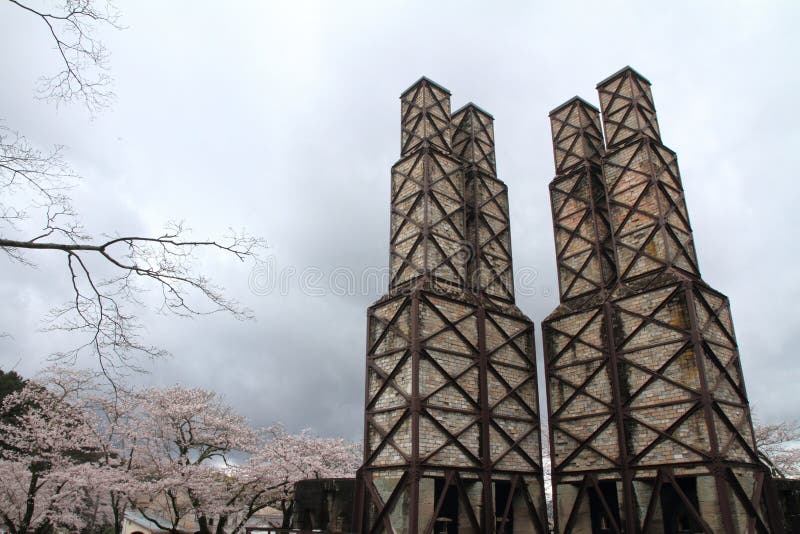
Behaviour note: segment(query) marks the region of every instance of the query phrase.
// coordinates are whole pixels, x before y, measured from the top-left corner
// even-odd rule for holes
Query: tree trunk
[[[209,527],[208,517],[204,514],[200,515],[198,512],[201,502],[191,490],[187,489],[187,493],[190,501],[195,512],[198,524],[198,529],[200,534],[212,534]]]
[[[228,518],[227,515],[222,515],[218,518],[218,522],[216,528],[216,534],[225,534],[225,530],[224,529],[227,523]]]
[[[286,499],[281,502],[281,509],[283,513],[282,526],[281,528],[287,529],[291,528],[291,524],[292,516],[294,501],[290,500],[287,505]]]
[[[11,534],[17,534],[16,526],[15,525],[7,515],[3,514],[2,518],[6,526],[9,530],[7,531]]]
[[[124,500],[121,496],[118,496],[112,491],[110,496],[111,500],[111,507],[113,512],[114,530],[114,534],[122,534],[124,514],[125,507]]]
[[[17,529],[18,532],[23,533],[27,533],[29,530],[35,507],[35,499],[39,474],[35,471],[31,469],[31,477],[26,500],[26,508],[25,513],[21,522]]]
[[[208,518],[204,515],[200,515],[202,516],[198,516],[198,527],[200,534],[211,534],[208,524]]]

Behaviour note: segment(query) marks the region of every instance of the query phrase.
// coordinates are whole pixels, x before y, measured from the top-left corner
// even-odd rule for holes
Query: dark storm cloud
[[[555,267],[547,185],[553,174],[547,111],[577,93],[594,102],[594,83],[629,63],[652,80],[664,142],[678,152],[702,271],[707,282],[731,297],[749,393],[761,416],[768,419],[800,417],[796,403],[787,402],[800,378],[800,363],[792,348],[799,320],[793,306],[800,296],[794,266],[798,258],[793,215],[800,190],[797,179],[798,113],[792,103],[800,75],[792,68],[799,43],[793,32],[798,10],[791,5],[714,3],[656,8],[618,2],[580,5],[516,3],[491,6],[471,2],[251,3],[230,4],[133,2],[120,5],[127,31],[105,33],[118,98],[113,110],[90,122],[81,109],[54,107],[32,99],[35,78],[53,67],[54,57],[42,28],[11,6],[0,6],[0,33],[4,48],[27,51],[0,56],[2,112],[6,125],[23,132],[39,145],[66,144],[69,161],[86,179],[74,196],[89,231],[156,233],[166,221],[185,219],[199,236],[215,235],[232,225],[266,237],[277,270],[295,270],[286,294],[251,290],[251,272],[234,262],[209,256],[203,265],[211,275],[257,314],[257,322],[239,322],[222,316],[187,320],[144,314],[149,340],[173,351],[173,358],[150,365],[151,374],[134,378],[140,383],[201,385],[217,390],[259,425],[281,420],[295,430],[309,425],[324,434],[359,438],[362,424],[365,308],[380,292],[357,287],[354,295],[307,295],[300,288],[299,274],[312,267],[322,273],[320,288],[338,267],[359,273],[388,264],[388,171],[399,152],[399,93],[423,73],[452,90],[454,109],[471,100],[495,115],[499,175],[510,185],[514,267],[538,273],[529,286],[536,292],[519,298],[519,305],[538,324],[556,305]],[[36,257],[38,271],[6,263],[0,287],[2,328],[15,336],[0,341],[0,365],[32,375],[65,339],[36,331],[46,310],[69,296],[61,258]]]

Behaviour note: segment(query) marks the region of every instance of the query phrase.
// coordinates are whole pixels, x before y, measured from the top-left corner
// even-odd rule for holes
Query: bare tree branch
[[[195,251],[199,248],[207,248],[231,254],[241,261],[256,259],[260,250],[264,245],[263,240],[234,232],[222,241],[188,239],[183,224],[170,224],[163,235],[156,237],[122,236],[108,239],[100,244],[69,242],[48,242],[37,240],[15,240],[0,237],[0,248],[15,258],[21,256],[20,250],[50,251],[64,254],[74,296],[69,302],[51,311],[48,330],[88,333],[88,341],[74,349],[56,354],[56,360],[75,360],[81,352],[92,351],[98,356],[102,371],[111,379],[125,369],[138,370],[131,356],[140,355],[156,358],[167,354],[162,349],[142,343],[138,336],[141,326],[134,314],[126,312],[127,305],[140,303],[136,295],[147,288],[141,283],[150,282],[161,290],[159,312],[184,316],[192,316],[226,312],[240,319],[252,319],[252,312],[224,295],[223,290],[197,271]],[[89,257],[101,259],[119,273],[109,278],[97,280],[88,263]]]
[[[187,316],[227,312],[240,319],[252,318],[252,313],[225,295],[222,289],[200,272],[197,251],[207,249],[233,255],[240,260],[255,259],[264,245],[261,239],[234,232],[220,240],[193,240],[182,223],[170,223],[161,236],[105,236],[96,239],[84,232],[67,192],[78,183],[78,177],[62,158],[62,147],[58,146],[49,151],[38,149],[23,136],[0,125],[0,248],[10,260],[33,266],[29,255],[38,252],[63,254],[73,294],[67,303],[50,311],[46,330],[60,330],[86,335],[86,341],[75,348],[53,355],[58,360],[74,361],[83,352],[94,352],[104,374],[111,380],[126,370],[136,370],[135,356],[162,357],[166,351],[139,340],[141,325],[130,308],[143,303],[139,297],[144,291],[154,288],[160,290],[159,312]],[[106,108],[113,97],[107,72],[108,53],[96,35],[100,27],[121,28],[117,11],[111,4],[102,0],[64,0],[52,11],[34,8],[25,0],[7,0],[25,13],[41,20],[55,44],[62,68],[55,76],[43,78],[40,97],[58,102],[81,102],[92,114]]]
[[[41,213],[42,222],[36,235],[25,238],[31,242],[53,236],[61,237],[71,242],[81,241],[86,238],[81,227],[78,223],[67,192],[77,184],[78,177],[61,158],[62,147],[56,146],[49,152],[43,152],[32,146],[25,137],[4,127],[0,126],[0,214],[0,238],[8,231],[23,232],[21,226],[30,221],[32,209]],[[18,249],[3,249],[13,259],[25,263],[26,259]]]
[[[98,26],[107,26],[117,29],[123,29],[119,24],[119,16],[114,6],[109,3],[104,3],[100,6],[93,0],[66,0],[57,12],[47,12],[36,9],[19,0],[7,0],[28,13],[39,18],[45,26],[49,35],[54,42],[62,67],[59,72],[51,76],[43,76],[40,81],[39,98],[58,103],[81,102],[93,114],[106,109],[115,97],[111,88],[112,79],[107,75],[108,63],[108,53],[104,46],[95,36]]]
[[[49,153],[33,148],[26,138],[6,129],[0,129],[0,248],[10,260],[34,266],[26,252],[46,251],[64,254],[73,294],[69,302],[51,311],[47,329],[86,333],[89,340],[78,347],[55,355],[60,360],[75,360],[81,352],[94,351],[104,372],[110,379],[126,369],[138,369],[132,358],[137,354],[156,359],[166,354],[162,349],[143,343],[138,337],[141,325],[127,307],[140,302],[137,295],[148,288],[147,282],[161,291],[160,311],[183,316],[202,315],[225,311],[240,319],[251,318],[251,313],[224,295],[223,290],[198,271],[196,250],[204,248],[231,254],[239,260],[255,259],[263,244],[262,240],[231,231],[229,236],[220,241],[190,239],[183,223],[170,223],[161,236],[117,236],[93,243],[80,224],[67,193],[79,179],[61,157],[61,147],[55,147]],[[94,257],[117,273],[108,278],[98,279],[91,262]],[[31,218],[35,215],[41,219],[38,225]]]

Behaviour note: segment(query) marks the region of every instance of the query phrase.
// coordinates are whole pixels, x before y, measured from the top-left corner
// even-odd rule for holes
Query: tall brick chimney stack
[[[602,172],[602,158],[604,151],[599,112],[596,108],[579,97],[575,97],[553,110],[550,114],[556,172],[556,176],[550,185],[560,297],[562,302],[577,298],[600,297],[605,295],[616,276],[613,246],[611,242],[608,208]]]
[[[734,534],[744,532],[783,533],[770,473],[760,462],[755,446],[751,417],[727,297],[709,287],[700,277],[675,154],[662,144],[649,82],[629,66],[598,84],[605,137],[603,145],[596,108],[577,98],[551,112],[556,173],[551,192],[561,303],[543,323],[556,533],[618,533],[623,534],[697,532]]]
[[[406,156],[418,149],[430,146],[444,153],[449,153],[451,149],[451,119],[450,92],[445,88],[423,76],[401,95],[401,156]]]
[[[439,533],[547,532],[541,461],[540,431],[532,322],[514,306],[507,188],[495,175],[493,118],[472,103],[450,115],[450,92],[424,77],[401,95],[402,153],[391,174],[390,291],[368,309],[364,462],[359,474],[356,518],[358,532]]]
[[[677,275],[698,279],[700,275],[678,167],[676,154],[662,144],[649,81],[628,66],[598,85],[607,149],[603,164],[609,203],[612,207],[614,222],[614,236],[619,276],[623,283],[647,284],[641,277],[656,273],[666,268]]]
[[[473,103],[468,103],[453,113],[452,119],[454,154],[466,164],[470,164],[483,172],[492,176],[496,176],[495,146],[494,133],[494,117],[490,114]]]
[[[624,68],[597,84],[602,113],[606,147],[610,150],[626,144],[632,139],[646,137],[660,144],[661,139],[649,81],[629,66]]]
[[[450,155],[452,141],[449,91],[424,76],[401,95],[401,159],[392,167],[390,259],[390,290],[399,290],[416,284],[445,285],[457,291],[466,286],[464,239],[459,230],[463,224],[464,213],[463,198],[463,174],[460,161]]]
[[[462,161],[465,181],[466,236],[469,259],[467,263],[467,279],[471,289],[484,298],[496,301],[499,306],[513,305],[514,301],[513,272],[510,233],[510,219],[508,209],[508,193],[506,184],[498,179],[496,171],[493,116],[474,104],[470,103],[453,113],[453,136],[454,154]]]

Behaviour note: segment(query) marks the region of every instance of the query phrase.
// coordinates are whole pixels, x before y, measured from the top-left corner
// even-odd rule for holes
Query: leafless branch
[[[195,251],[200,248],[212,249],[233,255],[240,260],[256,259],[259,251],[264,245],[262,240],[233,232],[222,241],[186,239],[187,231],[181,223],[169,225],[165,233],[157,237],[122,236],[108,239],[100,244],[69,242],[47,242],[39,240],[16,240],[0,238],[0,247],[14,257],[22,250],[52,251],[64,254],[73,294],[71,301],[51,311],[49,329],[89,334],[88,341],[75,349],[56,354],[58,360],[71,360],[89,349],[97,355],[103,372],[111,378],[126,369],[136,369],[132,355],[141,355],[156,359],[166,354],[162,349],[142,343],[138,336],[141,326],[134,315],[126,310],[128,305],[139,302],[135,295],[145,289],[147,282],[161,289],[159,312],[187,316],[192,316],[226,312],[240,319],[252,319],[252,312],[224,295],[223,290],[197,271]],[[111,265],[118,275],[98,281],[89,266],[89,258],[98,258]]]
[[[81,227],[77,222],[67,193],[77,182],[77,177],[61,157],[62,147],[57,146],[48,152],[43,152],[31,145],[25,137],[4,127],[0,126],[0,201],[0,232],[7,230],[20,231],[19,226],[29,219],[31,210],[43,211],[43,222],[40,234],[30,240],[35,241],[55,234],[74,242],[84,239]],[[18,255],[14,258],[24,262],[24,258]]]
[[[76,348],[54,355],[57,360],[74,360],[83,352],[90,351],[97,355],[103,373],[110,378],[136,367],[134,355],[160,358],[165,352],[140,340],[141,325],[130,308],[142,303],[139,297],[143,291],[153,288],[160,290],[159,312],[185,316],[203,315],[224,311],[242,319],[251,318],[251,312],[226,296],[221,289],[199,271],[197,253],[198,249],[210,249],[232,255],[242,261],[255,258],[263,242],[246,234],[233,232],[221,240],[193,240],[182,223],[168,225],[164,234],[156,237],[138,236],[106,236],[99,240],[84,233],[67,192],[77,184],[78,177],[62,158],[62,146],[46,151],[36,148],[23,136],[0,125],[0,248],[10,260],[33,266],[30,254],[45,251],[65,255],[65,274],[69,275],[72,297],[66,304],[51,311],[47,329],[87,334],[86,341]],[[108,54],[96,34],[101,25],[120,29],[116,9],[104,0],[63,0],[53,12],[35,8],[26,0],[7,0],[28,14],[40,18],[54,42],[62,65],[60,73],[43,80],[40,96],[59,102],[82,102],[93,113],[109,105],[112,95],[106,70]]]
[[[40,81],[39,94],[40,98],[59,103],[68,103],[79,102],[85,105],[92,114],[98,112],[110,106],[114,96],[111,87],[112,80],[107,74],[108,52],[96,35],[99,25],[120,29],[119,16],[113,5],[93,0],[66,0],[54,13],[36,9],[21,0],[7,0],[32,15],[39,18],[45,26],[49,35],[53,41],[61,63],[61,70],[53,76],[43,76]]]
[[[77,348],[57,354],[57,359],[70,360],[89,349],[97,354],[103,371],[110,377],[126,369],[135,369],[133,354],[142,354],[153,359],[165,355],[162,349],[142,343],[138,336],[142,326],[127,307],[139,303],[138,294],[150,287],[159,288],[161,297],[160,311],[185,316],[200,315],[225,311],[239,318],[250,318],[250,312],[225,296],[222,289],[197,270],[196,251],[201,248],[212,249],[232,255],[240,260],[254,258],[263,244],[261,240],[233,232],[221,241],[189,239],[183,224],[170,224],[161,236],[114,236],[94,244],[80,225],[66,192],[77,183],[78,177],[62,160],[60,146],[46,153],[34,148],[26,138],[6,129],[0,130],[0,248],[11,260],[33,265],[29,256],[32,251],[50,251],[64,254],[73,294],[70,302],[51,311],[49,328],[89,334],[88,341]],[[116,273],[109,278],[98,279],[92,258],[98,258]],[[35,214],[42,219],[38,225],[31,219]]]
[[[151,357],[163,356],[163,351],[139,342],[136,333],[140,328],[133,314],[127,313],[120,307],[122,302],[136,302],[137,280],[156,282],[164,298],[160,309],[182,315],[193,315],[225,310],[241,318],[247,315],[204,276],[195,274],[193,252],[199,247],[208,247],[233,254],[241,260],[252,257],[261,241],[242,235],[235,235],[223,242],[186,240],[183,225],[172,225],[159,237],[119,236],[98,244],[86,244],[88,238],[78,222],[66,192],[77,178],[60,157],[60,147],[46,154],[32,147],[25,138],[2,129],[0,137],[0,187],[4,193],[0,200],[0,247],[11,259],[32,265],[24,251],[37,250],[61,251],[66,257],[74,294],[71,303],[52,312],[53,328],[92,332],[91,340],[76,351],[61,354],[60,358],[75,357],[81,350],[92,348],[100,357],[100,362],[107,374],[120,365],[130,367],[129,355],[133,352],[144,353]],[[96,281],[86,262],[87,255],[101,257],[120,273],[114,278]],[[43,212],[43,222],[35,235],[22,238],[6,236],[7,230],[18,235],[34,207]],[[214,305],[209,311],[196,308],[187,299],[191,292],[199,292]],[[28,198],[28,205],[22,208],[12,204]],[[57,242],[44,240],[60,238]]]

